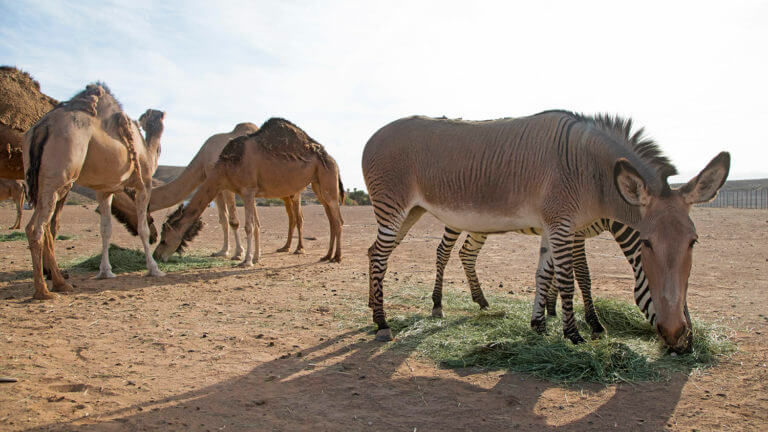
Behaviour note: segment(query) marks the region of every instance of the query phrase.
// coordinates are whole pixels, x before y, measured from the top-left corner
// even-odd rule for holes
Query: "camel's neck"
[[[203,164],[198,157],[195,157],[185,170],[176,178],[172,181],[162,186],[153,189],[151,195],[149,207],[150,212],[170,207],[182,201],[192,193],[197,186],[205,180],[205,174]]]

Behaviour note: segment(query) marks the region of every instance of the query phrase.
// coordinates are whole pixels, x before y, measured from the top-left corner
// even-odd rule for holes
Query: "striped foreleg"
[[[577,330],[573,309],[574,280],[573,275],[573,243],[574,237],[570,230],[569,222],[560,222],[559,224],[551,226],[548,230],[549,234],[549,239],[552,250],[553,265],[555,272],[554,280],[561,297],[562,303],[562,309],[563,331],[565,337],[569,339],[574,343],[585,342]]]
[[[434,288],[432,297],[433,301],[433,305],[432,316],[441,318],[443,317],[442,308],[442,294],[444,270],[450,257],[451,252],[457,240],[461,233],[460,231],[456,231],[446,226],[443,237],[437,248],[436,255],[436,275]]]
[[[535,277],[536,289],[531,321],[531,327],[538,333],[542,334],[546,333],[545,306],[548,310],[551,301],[552,309],[550,315],[557,315],[554,311],[554,307],[556,303],[557,290],[552,282],[554,278],[554,271],[552,263],[551,249],[549,244],[549,240],[546,234],[542,233],[540,249],[539,260]],[[550,295],[554,295],[554,299],[549,299]]]
[[[487,238],[487,234],[475,233],[469,233],[459,253],[460,257],[470,288],[473,301],[480,305],[481,309],[486,309],[489,305],[483,294],[476,272],[476,264],[478,253],[483,246]]]
[[[585,247],[585,239],[580,236],[575,236],[572,249],[573,257],[573,268],[576,280],[581,291],[585,314],[585,319],[590,326],[591,330],[591,337],[596,340],[605,334],[605,330],[599,320],[594,305],[591,293],[591,282],[590,273],[587,261]]]

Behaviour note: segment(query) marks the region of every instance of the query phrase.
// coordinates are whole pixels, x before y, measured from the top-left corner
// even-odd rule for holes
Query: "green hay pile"
[[[192,254],[188,254],[183,256],[173,255],[167,263],[158,262],[160,269],[166,272],[174,272],[192,269],[197,269],[217,267],[227,267],[235,265],[233,261],[218,258]],[[110,243],[109,253],[110,263],[115,274],[130,272],[134,272],[146,270],[146,263],[145,254],[139,250],[123,248]],[[98,272],[102,255],[98,254],[84,259],[78,260],[66,266],[69,270],[81,272]]]
[[[21,241],[27,241],[26,233],[19,231],[14,231],[7,234],[0,235],[0,242]],[[56,240],[62,241],[71,240],[76,238],[76,236],[70,235],[57,235]]]
[[[4,234],[0,235],[0,242],[22,241],[26,241],[26,234],[23,232],[17,231],[13,231],[13,232],[6,234]]]
[[[577,345],[563,338],[561,318],[548,318],[548,334],[542,337],[530,329],[531,302],[527,301],[495,296],[489,299],[492,306],[489,311],[481,311],[469,298],[468,293],[454,294],[449,293],[444,297],[443,308],[446,318],[433,318],[427,314],[393,316],[389,321],[396,339],[387,349],[415,352],[448,367],[475,367],[483,369],[502,369],[530,374],[540,378],[560,383],[587,382],[607,383],[652,381],[668,379],[675,372],[688,373],[695,369],[714,365],[718,359],[735,351],[735,346],[724,334],[723,330],[694,320],[694,347],[691,354],[671,356],[667,353],[649,324],[635,305],[613,300],[596,300],[596,308],[608,335],[604,338]],[[426,298],[406,295],[394,296],[388,300],[389,310],[396,310],[392,303],[414,304],[428,312],[432,304]],[[588,325],[582,320],[578,323],[581,334],[586,338],[591,334]],[[583,318],[583,308],[577,307],[577,318]]]

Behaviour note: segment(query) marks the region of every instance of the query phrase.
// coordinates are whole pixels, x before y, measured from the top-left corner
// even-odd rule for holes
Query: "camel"
[[[51,217],[60,211],[72,186],[76,183],[94,190],[99,201],[100,229],[102,240],[102,259],[98,278],[115,278],[111,270],[108,251],[111,232],[110,208],[113,194],[126,188],[134,189],[139,224],[138,231],[144,248],[149,276],[163,276],[149,250],[149,228],[145,218],[151,191],[152,176],[157,167],[165,112],[149,109],[135,123],[124,113],[120,104],[104,84],[96,83],[89,85],[82,91],[44,116],[25,135],[23,145],[24,163],[29,199],[35,210],[26,228],[33,267],[34,299],[50,299],[56,296],[47,289],[42,270],[43,255],[50,266],[53,292],[70,292],[73,287],[64,280],[54,257],[54,240],[50,231]],[[139,125],[146,131],[146,141],[141,134]]]
[[[18,180],[0,179],[0,201],[12,198],[16,204],[17,216],[14,224],[8,229],[20,229],[22,214],[22,210],[24,202],[24,185],[22,181]]]
[[[192,237],[195,231],[193,223],[197,220],[213,198],[223,190],[234,192],[243,197],[245,205],[246,223],[245,227],[247,248],[245,257],[239,266],[250,267],[260,259],[259,232],[259,223],[255,205],[255,197],[296,197],[310,183],[329,218],[331,235],[328,253],[320,260],[341,261],[341,229],[343,223],[339,205],[343,203],[344,192],[335,160],[326,152],[325,148],[292,123],[284,119],[270,118],[256,132],[230,140],[222,150],[212,171],[196,192],[187,206],[181,206],[168,217],[161,230],[161,240],[153,255],[162,261],[166,261],[183,241]]]
[[[153,188],[148,211],[152,212],[173,206],[181,202],[193,192],[213,171],[216,163],[222,150],[231,139],[258,131],[258,126],[252,123],[245,122],[237,124],[231,132],[215,134],[207,139],[187,167],[177,178],[170,182]],[[231,259],[239,260],[243,251],[238,233],[239,220],[237,215],[234,192],[223,190],[214,197],[223,234],[223,244],[221,250],[212,254],[212,256],[228,257],[229,251],[229,227],[234,231],[235,247]],[[303,217],[300,204],[300,192],[290,197],[282,197],[289,220],[288,238],[284,246],[280,248],[278,252],[288,251],[292,242],[292,237],[294,226],[298,228],[298,245],[294,253],[299,254],[304,253],[303,238]],[[123,214],[118,220],[136,221],[135,212],[130,211],[133,207],[122,204],[121,209]],[[129,231],[136,233],[135,222],[123,222]]]

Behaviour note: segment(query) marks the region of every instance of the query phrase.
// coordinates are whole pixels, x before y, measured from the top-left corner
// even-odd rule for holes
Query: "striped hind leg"
[[[482,309],[486,309],[489,305],[483,294],[476,272],[476,264],[478,253],[483,246],[487,238],[487,234],[473,233],[469,233],[459,254],[469,284],[473,301],[479,304]]]
[[[554,272],[551,249],[547,235],[542,232],[539,256],[539,260],[535,277],[536,289],[531,321],[532,328],[538,333],[542,334],[546,333],[546,322],[544,314],[546,309],[547,315],[556,316],[555,309],[558,291],[554,284]]]
[[[436,255],[436,275],[434,288],[432,297],[433,301],[432,317],[443,318],[442,307],[442,294],[444,270],[450,257],[453,248],[462,231],[456,231],[446,226],[443,237],[437,248]]]
[[[394,212],[394,209],[386,205],[380,205],[374,204],[374,210],[376,214],[378,225],[378,231],[376,240],[368,250],[369,264],[369,306],[373,311],[373,320],[378,326],[376,341],[392,341],[392,333],[386,321],[386,314],[384,310],[383,289],[383,281],[387,268],[388,258],[416,221],[424,214],[425,210],[419,207],[412,208],[406,215]]]
[[[580,236],[575,236],[572,249],[573,257],[573,266],[575,277],[578,283],[579,289],[581,290],[585,313],[585,318],[591,329],[591,335],[592,339],[599,339],[606,333],[598,318],[594,305],[591,293],[591,279],[585,251],[585,239]]]

